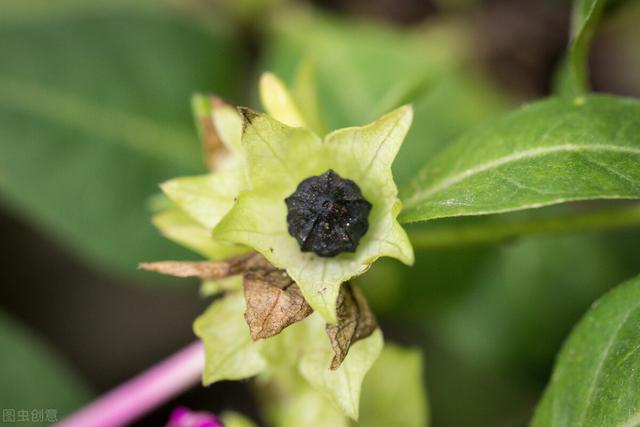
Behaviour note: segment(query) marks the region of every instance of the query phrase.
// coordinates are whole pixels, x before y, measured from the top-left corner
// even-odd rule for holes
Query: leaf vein
[[[365,179],[372,167],[382,148],[393,133],[402,119],[400,116],[395,122],[379,144],[378,145],[374,154],[370,160],[367,166],[362,173],[360,179],[361,181]]]
[[[601,374],[604,363],[608,357],[612,347],[620,332],[633,312],[640,309],[640,302],[629,309],[623,316],[613,332],[605,347],[601,357],[599,360],[597,365],[585,399],[586,403],[585,408],[579,421],[576,425],[580,426],[584,425],[584,421],[589,411],[596,385]]]
[[[597,144],[588,145],[568,144],[554,146],[540,147],[511,154],[476,166],[465,170],[458,174],[442,180],[431,186],[423,190],[418,192],[404,202],[405,209],[415,206],[431,196],[474,176],[498,167],[525,159],[539,157],[555,153],[564,152],[582,152],[582,151],[627,153],[629,154],[640,155],[640,149],[632,147]]]

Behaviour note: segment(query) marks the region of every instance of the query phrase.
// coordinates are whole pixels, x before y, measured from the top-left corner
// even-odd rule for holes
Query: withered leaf
[[[268,338],[279,334],[284,328],[309,316],[313,311],[304,298],[298,286],[285,271],[270,267],[255,268],[245,272],[243,281],[246,304],[245,318],[250,329],[250,333],[253,340]]]
[[[334,324],[326,324],[326,331],[331,343],[334,353],[330,368],[334,370],[338,369],[342,362],[346,357],[351,346],[359,340],[368,337],[374,332],[378,325],[376,319],[371,311],[363,294],[357,287],[349,282],[347,282],[342,285],[337,302],[337,322]]]
[[[204,279],[220,279],[240,274],[250,269],[255,268],[262,267],[270,265],[266,259],[257,253],[237,256],[223,261],[204,261],[200,262],[178,261],[164,261],[144,263],[139,264],[139,268],[142,269],[168,275],[179,277],[198,277]]]

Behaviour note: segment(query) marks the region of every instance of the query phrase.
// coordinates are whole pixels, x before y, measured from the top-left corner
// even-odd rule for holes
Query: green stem
[[[455,226],[441,226],[411,231],[410,236],[411,242],[416,250],[424,250],[446,248],[469,245],[488,244],[523,235],[568,233],[584,231],[624,228],[635,226],[640,226],[640,205],[601,209],[596,211],[582,212],[547,218],[532,218],[489,222]]]

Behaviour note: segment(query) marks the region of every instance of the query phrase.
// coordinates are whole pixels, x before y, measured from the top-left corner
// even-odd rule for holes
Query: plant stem
[[[582,212],[546,218],[513,219],[501,221],[493,220],[475,224],[455,226],[436,226],[429,228],[414,230],[410,234],[410,240],[416,250],[424,250],[445,248],[468,245],[488,244],[523,235],[555,233],[555,234],[585,231],[624,228],[635,226],[640,226],[640,205],[601,209],[596,211]]]
[[[196,384],[200,379],[204,366],[204,351],[201,341],[196,341],[170,357],[116,388],[71,415],[56,425],[60,427],[117,427],[127,425],[168,400]]]

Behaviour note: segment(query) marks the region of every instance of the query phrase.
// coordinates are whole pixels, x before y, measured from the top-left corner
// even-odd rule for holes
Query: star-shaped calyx
[[[281,104],[274,117],[241,108],[244,121],[242,144],[245,154],[248,185],[239,195],[235,204],[214,229],[214,236],[219,239],[248,246],[263,254],[274,266],[285,270],[299,286],[307,302],[330,323],[336,322],[336,302],[341,284],[362,273],[380,256],[390,256],[409,264],[413,263],[413,251],[405,232],[396,219],[401,207],[391,171],[391,164],[410,126],[413,110],[408,106],[398,108],[368,125],[337,130],[320,139],[315,133],[292,121],[291,116],[280,114]]]

